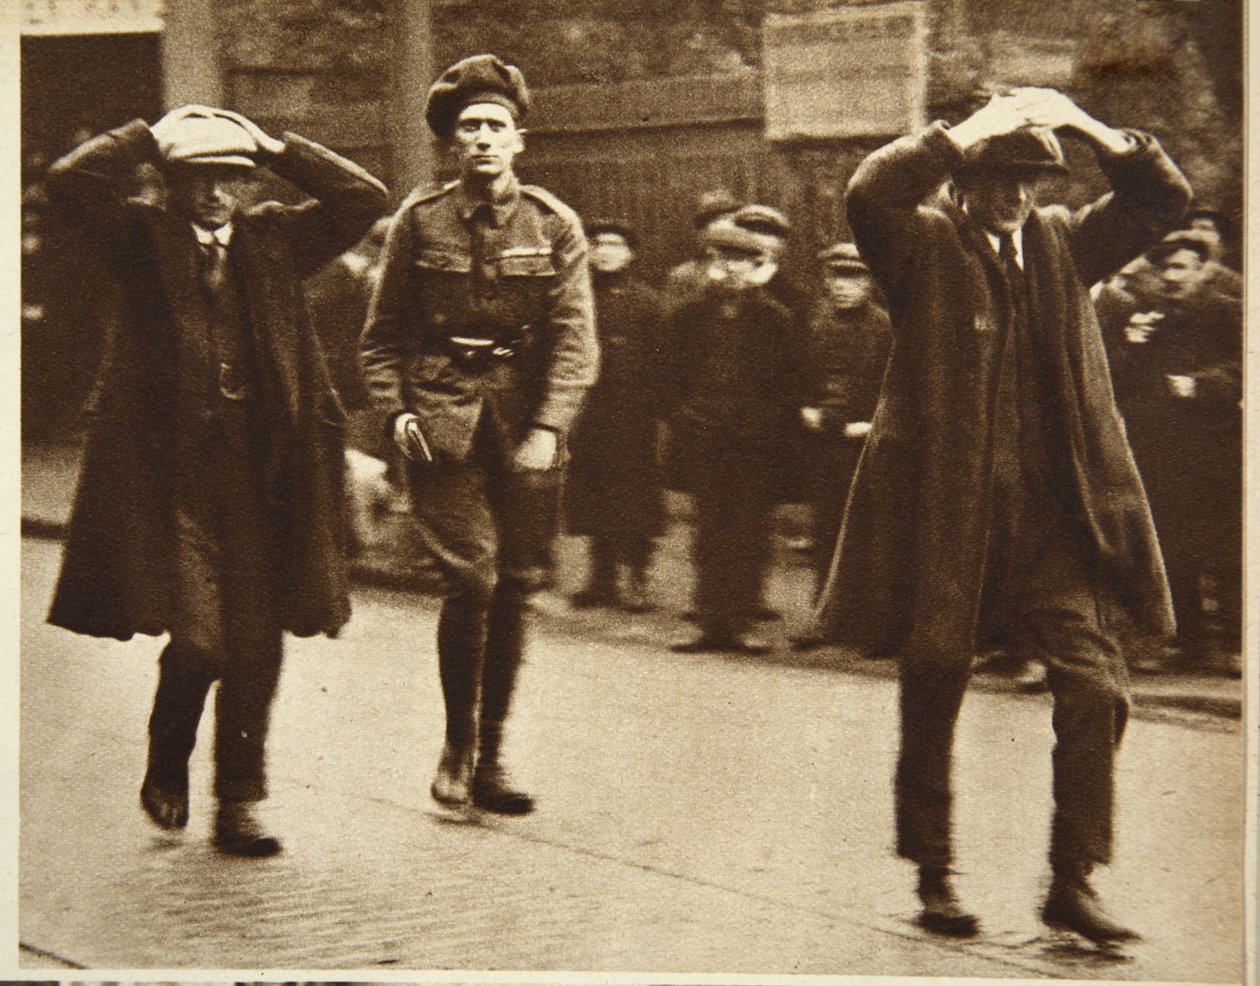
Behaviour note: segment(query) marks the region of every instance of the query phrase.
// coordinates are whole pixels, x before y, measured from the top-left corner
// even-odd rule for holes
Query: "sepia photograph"
[[[20,257],[10,290],[20,338],[20,540],[15,551],[15,926],[0,969],[57,983],[493,983],[1254,982],[1256,590],[1245,574],[1245,436],[1249,5],[1241,0],[24,0],[14,3]]]

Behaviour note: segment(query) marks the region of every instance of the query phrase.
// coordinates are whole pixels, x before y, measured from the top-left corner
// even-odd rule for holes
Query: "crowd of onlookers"
[[[694,213],[695,255],[673,268],[658,288],[638,277],[638,231],[614,219],[586,217],[602,372],[569,443],[564,519],[566,531],[589,538],[589,569],[571,604],[643,612],[654,607],[650,574],[655,541],[666,529],[666,490],[686,492],[694,503],[695,634],[676,649],[759,652],[768,648],[757,629],[773,612],[764,595],[780,503],[804,504],[812,526],[791,539],[822,581],[831,560],[846,496],[872,418],[892,338],[887,314],[856,247],[840,241],[819,252],[813,284],[797,283],[782,267],[794,230],[783,211],[714,190],[701,196]],[[1242,451],[1242,277],[1225,261],[1229,231],[1223,215],[1198,208],[1158,246],[1094,289],[1118,402],[1160,537],[1180,627],[1174,647],[1137,641],[1132,662],[1137,669],[1239,673],[1241,641]],[[100,341],[118,316],[110,285],[70,235],[49,220],[40,181],[43,158],[28,153],[22,177],[22,404],[24,441],[40,441],[65,429],[66,407],[89,397]],[[333,381],[351,415],[347,457],[349,520],[354,544],[371,546],[382,516],[405,509],[391,443],[375,426],[358,362],[358,345],[387,224],[383,219],[362,242],[308,282],[308,301],[324,342]],[[1007,666],[1029,690],[1044,686],[1040,668]],[[136,196],[160,196],[160,176],[137,174]]]

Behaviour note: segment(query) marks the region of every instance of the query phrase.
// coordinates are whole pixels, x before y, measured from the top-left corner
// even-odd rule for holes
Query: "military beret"
[[[773,207],[757,204],[751,204],[741,207],[732,217],[732,221],[738,226],[756,233],[785,240],[791,233],[791,225],[786,215]]]
[[[243,128],[227,117],[212,115],[188,115],[171,122],[163,134],[161,150],[166,163],[184,165],[225,165],[246,168],[255,167],[253,156],[257,151],[257,141]]]
[[[459,114],[468,105],[484,102],[498,103],[508,109],[518,124],[527,115],[530,105],[530,96],[522,73],[516,66],[508,65],[494,55],[482,54],[466,58],[449,67],[431,86],[426,101],[425,118],[432,131],[440,138],[448,138],[452,133]]]
[[[955,169],[956,173],[988,171],[1010,171],[1066,174],[1068,169],[1061,144],[1052,129],[1041,127],[1022,127],[1016,130],[980,141],[966,150],[962,164]]]
[[[735,212],[740,208],[741,204],[730,192],[724,189],[705,191],[698,199],[693,218],[694,227],[699,230],[705,227],[718,218]]]
[[[704,231],[703,240],[706,247],[753,256],[763,256],[767,251],[767,245],[763,237],[737,225],[729,219],[720,219],[710,224]]]
[[[863,262],[855,245],[849,242],[839,242],[819,252],[818,257],[828,269],[837,271],[846,270],[856,272],[867,272],[867,265]]]
[[[597,235],[602,233],[609,234],[615,234],[623,238],[629,247],[633,250],[637,249],[637,237],[629,225],[617,219],[605,218],[597,218],[585,223],[585,231],[588,239],[592,239]]]

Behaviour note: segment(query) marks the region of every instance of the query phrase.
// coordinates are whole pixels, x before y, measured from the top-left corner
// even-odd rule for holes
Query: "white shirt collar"
[[[217,244],[225,248],[229,245],[233,231],[233,224],[229,222],[214,230],[210,230],[197,224],[192,224],[197,239],[200,244],[206,246]]]
[[[1021,270],[1024,269],[1024,261],[1022,243],[1022,228],[1017,230],[1011,235],[1015,253],[1016,264]],[[1000,252],[1001,239],[999,235],[984,229],[985,235],[992,247],[995,254]]]

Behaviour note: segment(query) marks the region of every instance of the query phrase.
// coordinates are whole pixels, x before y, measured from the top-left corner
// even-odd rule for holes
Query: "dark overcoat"
[[[622,534],[649,537],[659,533],[663,519],[661,482],[657,461],[656,433],[662,387],[660,346],[666,323],[662,301],[654,290],[627,273],[597,274],[593,277],[596,327],[601,355],[601,373],[584,406],[569,440],[570,459],[565,489],[566,519],[570,533],[582,535]]]
[[[159,159],[156,143],[142,120],[91,140],[51,167],[48,194],[65,221],[78,229],[124,289],[124,310],[116,334],[108,343],[50,622],[79,633],[120,639],[168,631],[173,617],[176,555],[173,505],[180,337],[183,332],[203,331],[204,308],[194,303],[200,290],[198,249],[189,220],[123,197],[136,165]],[[268,162],[271,170],[312,197],[296,207],[269,201],[236,215],[230,256],[241,281],[245,313],[260,366],[260,396],[270,421],[263,490],[279,553],[277,595],[282,627],[298,635],[335,634],[349,617],[347,579],[339,525],[344,417],[305,308],[301,281],[358,240],[386,208],[386,189],[362,169],[299,136],[284,134],[285,151]]]
[[[920,134],[901,138],[868,157],[851,180],[847,215],[862,257],[888,298],[895,341],[878,408],[850,494],[835,557],[814,614],[818,635],[875,653],[901,652],[944,661],[971,660],[980,610],[991,485],[992,418],[1001,342],[1013,309],[998,260],[983,232],[956,208],[923,205],[962,161],[961,154],[939,122]],[[1139,627],[1162,634],[1173,627],[1167,584],[1149,510],[1113,396],[1107,362],[1088,286],[1122,266],[1174,225],[1191,196],[1188,183],[1151,137],[1133,132],[1130,152],[1099,160],[1113,190],[1077,212],[1055,207],[1035,210],[1022,230],[1031,329],[1044,375],[1050,438],[1074,493],[1072,509],[1089,538],[1117,600]]]

